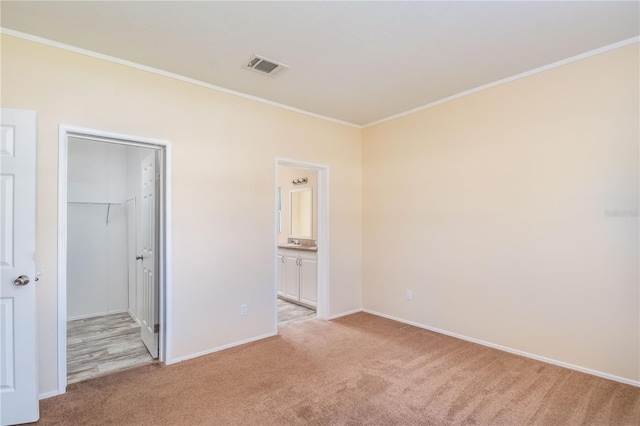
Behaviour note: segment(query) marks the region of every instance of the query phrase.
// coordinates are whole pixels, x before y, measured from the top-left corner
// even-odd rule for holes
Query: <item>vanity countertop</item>
[[[317,252],[317,246],[304,246],[300,245],[284,244],[280,244],[279,243],[278,248],[283,249],[291,249],[295,250],[306,251]]]

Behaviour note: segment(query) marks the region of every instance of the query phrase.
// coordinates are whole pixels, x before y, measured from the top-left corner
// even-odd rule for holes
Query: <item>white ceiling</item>
[[[0,26],[188,77],[228,89],[357,125],[364,125],[483,85],[640,35],[639,2],[399,2],[219,2],[207,1],[185,2],[126,1],[122,2],[17,2],[2,0]],[[276,78],[261,75],[241,68],[253,53],[290,65],[290,69]]]

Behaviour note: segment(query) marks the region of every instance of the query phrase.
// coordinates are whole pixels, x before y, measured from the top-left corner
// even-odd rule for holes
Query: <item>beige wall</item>
[[[366,309],[631,380],[639,380],[639,230],[637,213],[639,205],[639,129],[638,44],[634,44],[487,90],[363,130],[363,304]],[[630,210],[633,217],[606,217],[607,210]],[[405,289],[413,290],[414,300],[405,300]]]
[[[278,183],[282,192],[282,231],[278,236],[278,244],[286,244],[290,235],[290,191],[294,189],[312,188],[312,235],[311,239],[317,240],[318,207],[317,200],[317,173],[315,170],[285,166],[278,166]],[[307,176],[308,180],[306,184],[293,185],[291,180]]]
[[[38,266],[45,272],[37,288],[40,377],[40,393],[48,393],[56,390],[57,254],[57,197],[58,125],[63,124],[171,141],[173,150],[173,228],[173,298],[170,302],[173,313],[171,356],[178,358],[274,332],[275,318],[275,214],[274,210],[275,158],[280,157],[327,165],[330,173],[330,316],[361,308],[361,263],[359,245],[355,251],[350,242],[361,241],[361,134],[359,129],[329,122],[131,68],[7,36],[2,36],[2,106],[36,110],[38,115],[37,168],[37,244]],[[239,308],[242,303],[247,303],[249,315],[241,318]]]

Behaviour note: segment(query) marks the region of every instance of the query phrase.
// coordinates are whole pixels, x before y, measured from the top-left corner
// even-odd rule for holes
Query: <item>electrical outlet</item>
[[[408,300],[412,300],[413,298],[413,294],[412,290],[406,290],[405,294],[405,298]]]
[[[240,315],[242,316],[246,316],[248,312],[247,309],[247,304],[242,304],[240,307]]]

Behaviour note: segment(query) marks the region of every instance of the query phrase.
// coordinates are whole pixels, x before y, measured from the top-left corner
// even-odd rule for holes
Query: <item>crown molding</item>
[[[294,107],[244,93],[232,90],[178,74],[169,72],[152,67],[85,49],[62,43],[34,35],[0,27],[0,33],[10,36],[65,50],[98,59],[144,71],[213,90],[268,105],[315,118],[355,128],[362,128],[362,126],[330,117],[307,111]]]
[[[446,97],[419,107],[378,120],[361,126],[362,128],[366,128],[412,114],[457,99],[488,89],[524,78],[555,68],[613,50],[629,45],[640,42],[640,35],[632,38],[621,41],[596,49],[543,66],[493,82]]]
[[[206,88],[279,108],[326,121],[361,129],[370,127],[428,109],[469,95],[518,80],[574,62],[626,46],[640,42],[640,36],[627,39],[577,55],[540,67],[480,86],[449,96],[421,106],[362,125],[355,124],[334,118],[325,116],[255,96],[228,89],[184,76],[115,57],[110,56],[58,42],[34,35],[0,27],[0,33],[18,38],[61,49],[110,62],[159,75]]]

